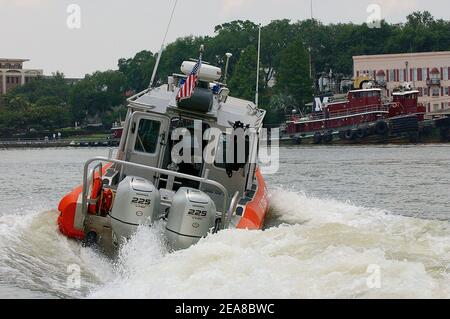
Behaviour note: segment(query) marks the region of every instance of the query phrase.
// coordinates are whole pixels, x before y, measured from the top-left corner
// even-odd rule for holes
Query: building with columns
[[[450,52],[428,52],[424,53],[390,54],[381,55],[353,56],[354,66],[354,77],[365,75],[386,86],[387,97],[391,96],[394,89],[405,82],[411,82],[414,88],[419,91],[419,100],[426,108],[428,113],[437,112],[450,109]]]
[[[30,60],[24,59],[10,59],[0,58],[0,96],[6,93],[10,90],[18,86],[23,85],[36,78],[43,75],[43,70],[24,69],[22,64]]]

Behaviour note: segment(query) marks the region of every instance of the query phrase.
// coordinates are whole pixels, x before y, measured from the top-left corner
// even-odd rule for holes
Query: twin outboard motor
[[[119,245],[127,239],[131,238],[136,231],[139,225],[150,225],[160,217],[160,192],[150,181],[140,177],[127,176],[118,186],[113,207],[110,214],[113,240],[114,245]],[[210,197],[203,192],[193,188],[181,187],[174,196],[172,202],[167,218],[166,233],[169,245],[176,250],[188,248],[192,245],[197,243],[201,238],[206,236],[215,225],[216,217],[216,208],[214,203]]]
[[[119,183],[116,194],[113,207],[110,214],[113,237],[113,241],[116,245],[121,243],[125,239],[130,238],[136,231],[138,226],[144,224],[151,224],[157,219],[160,212],[160,193],[151,182],[143,178],[139,177],[128,176],[123,181]]]
[[[185,249],[198,242],[201,238],[206,236],[215,225],[216,215],[216,208],[214,203],[210,197],[203,192],[196,189],[183,187],[174,195],[172,205],[169,212],[166,228],[166,235],[171,246],[175,249]]]

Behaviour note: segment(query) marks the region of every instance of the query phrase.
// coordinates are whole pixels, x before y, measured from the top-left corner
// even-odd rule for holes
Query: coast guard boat
[[[268,193],[264,180],[257,163],[259,137],[265,113],[252,102],[231,97],[226,85],[218,82],[222,74],[221,69],[204,63],[193,61],[184,61],[181,68],[182,74],[169,75],[167,84],[145,90],[128,99],[128,110],[118,151],[117,158],[99,157],[89,159],[84,166],[83,183],[63,198],[59,205],[58,227],[62,234],[102,248],[105,252],[113,251],[136,232],[139,225],[151,226],[158,221],[165,223],[165,240],[174,250],[187,248],[209,234],[230,228],[257,230],[262,228],[269,208]],[[185,89],[191,75],[196,72],[196,87],[188,98],[178,99],[181,90]],[[244,147],[245,151],[240,159],[238,144]],[[185,160],[179,161],[180,155]]]

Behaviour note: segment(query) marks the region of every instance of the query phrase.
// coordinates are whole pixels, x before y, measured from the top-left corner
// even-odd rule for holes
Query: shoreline
[[[83,141],[77,141],[69,139],[67,140],[48,141],[38,140],[30,141],[32,140],[19,141],[0,141],[0,149],[25,148],[53,148],[76,147],[114,147],[119,145],[119,140],[105,140]]]
[[[27,149],[63,148],[72,147],[76,148],[91,147],[116,147],[120,144],[118,140],[100,141],[81,141],[66,140],[62,141],[51,142],[35,141],[34,142],[28,141],[22,141],[10,142],[0,141],[0,150],[5,149]],[[317,146],[347,146],[351,145],[355,146],[359,145],[363,146],[382,145],[418,145],[416,146],[427,144],[441,144],[443,145],[450,144],[450,142],[441,141],[438,139],[432,139],[424,141],[419,141],[415,143],[409,141],[391,139],[380,141],[335,141],[329,144],[319,144],[309,143],[295,144],[291,138],[282,138],[278,140],[280,146]]]

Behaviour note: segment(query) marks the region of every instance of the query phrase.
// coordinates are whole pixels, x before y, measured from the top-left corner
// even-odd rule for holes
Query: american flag
[[[201,66],[201,58],[200,58],[194,67],[190,75],[186,78],[185,82],[181,86],[176,98],[178,102],[179,101],[185,99],[190,98],[196,86],[198,78],[198,74]]]

